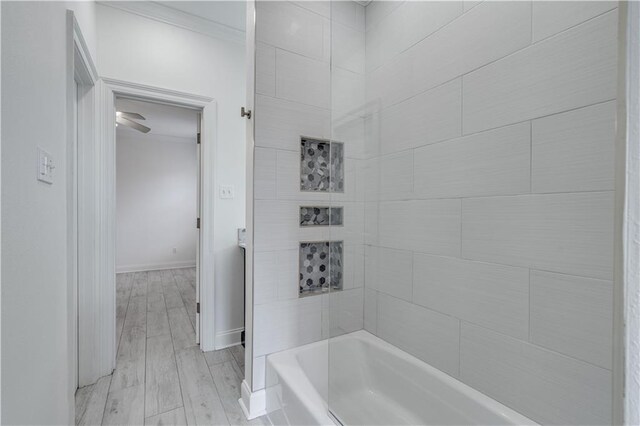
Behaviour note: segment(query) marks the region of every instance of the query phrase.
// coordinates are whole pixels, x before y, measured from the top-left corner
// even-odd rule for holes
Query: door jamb
[[[96,201],[84,195],[82,189],[88,174],[92,174],[92,167],[80,161],[86,149],[94,145],[95,137],[95,85],[98,79],[98,74],[88,47],[73,11],[67,9],[67,169],[67,251],[68,311],[69,381],[71,391],[75,392],[76,388],[93,382],[86,382],[87,370],[93,362],[93,354],[90,348],[91,334],[80,301],[86,297],[86,292],[93,280],[91,266],[95,251],[86,245],[86,241],[93,241],[95,233],[90,221],[86,222],[86,216],[92,213],[91,203]]]
[[[214,169],[217,149],[217,103],[213,98],[102,77],[101,114],[103,123],[115,123],[115,100],[117,96],[163,103],[194,109],[201,111],[201,130],[200,213],[200,249],[199,254],[200,278],[200,346],[203,351],[209,351],[215,349],[215,295],[214,214],[216,205],[215,192],[216,178]],[[111,124],[103,127],[101,144],[104,154],[102,158],[105,196],[104,220],[108,225],[106,232],[105,257],[108,261],[105,279],[109,280],[107,286],[115,291],[115,160],[115,126]],[[115,324],[115,296],[108,310],[111,322]],[[110,338],[115,342],[115,327]],[[115,364],[115,349],[112,357]]]

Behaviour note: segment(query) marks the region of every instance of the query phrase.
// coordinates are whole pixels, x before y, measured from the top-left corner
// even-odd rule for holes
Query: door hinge
[[[197,144],[200,144],[201,142],[201,134],[199,131],[197,134]]]
[[[241,117],[247,117],[247,119],[251,119],[252,114],[251,110],[245,109],[245,107],[241,107]]]
[[[196,313],[200,314],[200,304],[198,301],[196,304]]]
[[[200,229],[200,218],[197,218],[196,223],[196,228],[199,229]]]

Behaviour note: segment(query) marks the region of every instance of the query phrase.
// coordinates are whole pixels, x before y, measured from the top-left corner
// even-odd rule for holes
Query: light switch
[[[232,185],[220,185],[219,190],[219,195],[221,199],[233,199],[235,196],[234,186]]]
[[[52,155],[41,148],[37,146],[37,180],[50,184],[54,183],[53,182],[53,174],[55,167]]]

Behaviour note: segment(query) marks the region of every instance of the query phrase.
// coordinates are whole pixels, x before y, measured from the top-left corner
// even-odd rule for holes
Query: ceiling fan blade
[[[146,120],[146,118],[140,114],[139,113],[125,112],[117,111],[117,115],[118,115],[125,118],[132,119],[142,120]]]
[[[151,129],[148,127],[135,122],[126,118],[119,116],[120,117],[116,117],[116,122],[119,124],[130,127],[143,133],[148,133]]]

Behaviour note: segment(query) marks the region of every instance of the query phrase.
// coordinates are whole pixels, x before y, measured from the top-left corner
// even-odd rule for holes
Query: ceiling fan
[[[146,120],[145,117],[140,114],[136,113],[128,112],[116,111],[116,125],[123,125],[134,129],[139,131],[143,133],[148,133],[151,129],[148,127],[138,123],[133,120]]]

